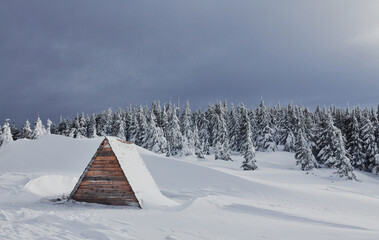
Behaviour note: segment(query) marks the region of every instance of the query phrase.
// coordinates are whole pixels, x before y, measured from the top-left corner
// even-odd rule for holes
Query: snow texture
[[[217,239],[249,240],[253,239],[296,240],[354,240],[358,239],[377,240],[379,235],[379,177],[371,173],[355,171],[358,181],[348,181],[333,174],[336,169],[317,169],[307,172],[300,170],[293,153],[281,152],[256,152],[256,158],[259,168],[254,171],[242,171],[240,167],[244,157],[232,151],[232,161],[215,161],[213,155],[206,155],[204,159],[198,159],[194,156],[175,158],[153,153],[139,147],[133,147],[143,159],[155,182],[163,195],[179,203],[179,206],[171,207],[156,206],[137,210],[131,208],[65,201],[52,202],[64,194],[69,194],[75,183],[74,179],[81,174],[101,142],[104,138],[76,139],[53,135],[43,135],[39,140],[19,140],[0,148],[0,239],[12,240],[27,239],[125,239],[129,240],[174,239],[188,240]]]

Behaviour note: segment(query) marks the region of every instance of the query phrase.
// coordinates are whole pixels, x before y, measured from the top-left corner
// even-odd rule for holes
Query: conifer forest
[[[232,153],[238,153],[243,156],[244,160],[241,166],[242,170],[253,170],[260,168],[255,159],[255,151],[285,151],[295,153],[296,163],[302,170],[307,171],[317,168],[335,168],[337,174],[348,179],[355,179],[354,169],[379,174],[379,108],[361,108],[357,106],[351,109],[335,107],[317,107],[312,111],[306,107],[289,104],[285,106],[266,106],[262,100],[257,108],[247,108],[243,103],[236,106],[222,102],[211,104],[204,110],[192,110],[188,101],[182,110],[179,106],[170,102],[163,104],[155,101],[149,106],[136,106],[114,111],[110,108],[102,112],[89,115],[82,113],[77,115],[74,119],[67,117],[61,117],[57,123],[49,120],[44,125],[38,115],[32,124],[27,119],[23,126],[19,128],[8,120],[3,125],[0,136],[0,145],[23,138],[30,139],[36,139],[46,134],[55,134],[75,138],[93,138],[99,136],[114,136],[134,143],[151,151],[169,156],[188,156],[193,155],[201,158],[212,153],[216,160],[232,161]]]

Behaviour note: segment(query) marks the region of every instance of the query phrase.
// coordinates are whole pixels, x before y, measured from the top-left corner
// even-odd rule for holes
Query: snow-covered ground
[[[356,172],[359,181],[351,181],[342,179],[333,175],[333,170],[323,169],[313,171],[308,174],[298,169],[295,165],[293,154],[283,152],[269,153],[257,153],[258,171],[243,171],[239,169],[242,159],[237,155],[232,156],[234,162],[215,161],[210,155],[204,160],[198,160],[193,157],[169,158],[138,148],[139,152],[163,194],[180,205],[172,207],[152,207],[139,210],[129,208],[70,202],[55,202],[50,200],[70,193],[79,177],[95,152],[102,139],[74,139],[52,135],[47,135],[38,140],[19,140],[0,148],[0,239],[175,239],[320,239],[379,239],[379,177],[368,173]]]

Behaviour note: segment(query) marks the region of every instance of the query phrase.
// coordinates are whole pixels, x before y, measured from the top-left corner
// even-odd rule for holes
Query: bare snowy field
[[[139,148],[140,153],[163,194],[180,204],[174,207],[152,207],[141,210],[92,204],[69,202],[53,202],[49,200],[70,192],[103,138],[81,140],[52,135],[47,135],[38,140],[19,140],[0,149],[0,239],[188,239],[319,239],[379,239],[379,177],[367,173],[355,172],[359,181],[348,181],[332,175],[333,170],[315,170],[307,174],[296,167],[293,154],[283,152],[271,153],[257,153],[258,170],[245,172],[239,169],[242,159],[237,155],[232,156],[234,162],[215,161],[211,155],[204,160],[198,160],[192,157],[184,158],[167,158]]]

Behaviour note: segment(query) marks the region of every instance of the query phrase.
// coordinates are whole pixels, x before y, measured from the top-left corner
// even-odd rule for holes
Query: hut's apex
[[[177,203],[163,196],[138,152],[135,145],[129,142],[124,141],[115,137],[106,137],[102,142],[94,156],[84,171],[78,182],[70,195],[71,198],[77,201],[115,205],[136,206],[141,208],[148,205],[162,206],[170,206],[177,205]]]

